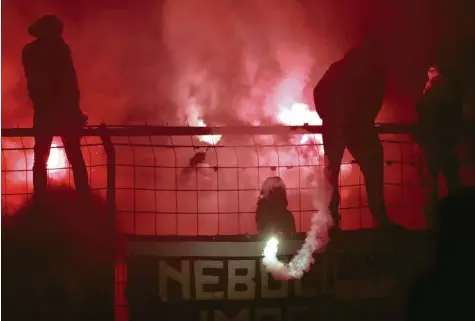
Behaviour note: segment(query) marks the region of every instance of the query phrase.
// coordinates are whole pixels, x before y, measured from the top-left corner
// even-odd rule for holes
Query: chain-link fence
[[[285,181],[288,191],[289,209],[294,215],[298,231],[305,232],[309,227],[311,214],[315,211],[314,200],[323,166],[323,148],[319,126],[218,127],[212,128],[182,127],[121,126],[117,127],[92,127],[84,129],[83,153],[88,169],[91,188],[105,197],[114,216],[119,235],[139,235],[162,236],[167,235],[194,236],[256,234],[254,215],[257,198],[262,182],[270,176],[279,176]],[[378,126],[385,156],[385,196],[389,215],[397,222],[410,228],[416,228],[424,225],[418,160],[409,133],[410,127],[386,124]],[[33,130],[19,129],[2,129],[2,215],[12,215],[32,194]],[[350,154],[345,153],[341,167],[340,181],[342,229],[355,229],[372,226],[365,193],[364,180],[357,164]],[[73,185],[72,172],[59,139],[55,139],[48,159],[49,183]],[[118,261],[116,271],[116,301],[118,318],[125,320],[126,302],[123,294],[126,280],[125,265]]]

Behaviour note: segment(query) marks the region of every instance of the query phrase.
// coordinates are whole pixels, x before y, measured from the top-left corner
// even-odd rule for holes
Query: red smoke
[[[433,31],[447,10],[432,11],[434,2],[404,5],[395,0],[377,8],[368,1],[277,1],[264,1],[178,0],[110,1],[106,0],[58,1],[3,0],[2,7],[2,127],[31,126],[32,107],[27,97],[20,58],[22,47],[31,40],[26,31],[28,26],[43,14],[56,13],[65,23],[65,38],[71,47],[81,89],[81,106],[92,124],[141,124],[218,125],[241,124],[260,125],[274,123],[289,124],[318,123],[309,94],[326,68],[361,38],[368,26],[363,22],[374,21],[381,23],[376,29],[384,32],[390,86],[380,121],[413,121],[413,103],[423,88],[427,63],[436,45]],[[182,181],[184,171],[172,169],[177,164],[185,166],[196,151],[191,148],[176,150],[177,157],[171,149],[157,148],[153,156],[149,148],[117,148],[117,162],[171,167],[152,172],[141,169],[117,168],[118,186],[148,188],[152,192],[117,191],[118,219],[122,230],[133,233],[226,234],[254,232],[254,196],[263,180],[273,172],[264,166],[286,165],[279,170],[289,189],[302,187],[303,193],[289,192],[290,207],[308,210],[296,216],[298,229],[306,231],[310,221],[313,191],[308,189],[315,178],[308,168],[297,169],[296,164],[320,164],[323,150],[296,144],[318,141],[319,137],[305,136],[278,141],[282,146],[277,153],[274,146],[260,149],[257,154],[252,138],[222,138],[219,144],[240,143],[248,148],[223,148],[217,152],[209,150],[209,164]],[[397,184],[416,182],[418,178],[413,167],[401,177],[402,166],[395,164],[387,173],[386,180],[395,185],[388,188],[388,204],[403,202],[406,206],[420,200],[415,189],[404,192]],[[31,191],[31,173],[20,172],[2,173],[2,193]],[[30,150],[24,151],[9,151],[2,154],[2,170],[31,169],[33,156]],[[352,228],[367,224],[368,213],[355,209],[343,213],[345,227]],[[343,206],[354,207],[365,201],[365,194],[360,198],[359,187],[342,188]],[[390,214],[406,225],[414,227],[421,225],[414,212],[402,207],[398,212]],[[101,149],[83,151],[88,165],[105,164],[105,155]],[[385,145],[385,158],[400,161],[402,153],[409,153],[411,146],[392,147]],[[89,172],[92,186],[105,186],[105,169],[101,168]],[[216,175],[212,167],[218,165],[223,166],[257,166],[246,170],[227,170]],[[359,170],[352,170],[343,183],[356,185],[362,183]],[[2,139],[2,148],[22,146],[19,140]],[[20,204],[24,199],[4,197],[1,203]],[[259,137],[256,142],[274,145],[273,137]],[[51,163],[64,163],[64,157],[53,153]],[[135,216],[124,211],[133,207],[145,213]],[[55,172],[65,181],[70,181],[70,173],[63,177],[61,172]],[[218,193],[205,190],[218,187],[223,190]],[[31,149],[32,139],[22,142]],[[174,192],[179,187],[193,192]],[[230,213],[217,217],[217,211]],[[198,208],[205,214],[196,215]],[[249,214],[237,215],[238,210]]]
[[[87,1],[63,3],[51,0],[42,3],[17,0],[7,0],[2,3],[2,126],[31,126],[32,109],[26,94],[20,56],[23,45],[32,40],[25,30],[39,16],[49,13],[57,14],[65,23],[65,37],[72,50],[81,88],[81,106],[94,125],[102,121],[112,124],[141,124],[218,125],[241,124],[259,125],[275,123],[287,124],[320,123],[314,111],[309,93],[330,63],[338,59],[371,28],[380,31],[386,42],[386,59],[390,74],[388,96],[380,119],[388,121],[411,120],[413,93],[419,94],[425,75],[425,63],[434,47],[434,37],[430,37],[436,15],[422,14],[425,9],[389,3],[377,6],[369,1],[361,1],[356,4],[337,4],[331,1],[280,1],[278,6],[264,0],[229,3],[217,0],[143,1],[139,7],[132,2]],[[300,164],[318,164],[323,150],[312,147],[282,147],[278,154],[273,147],[256,152],[247,150],[220,152],[219,163],[236,163],[236,157],[247,160],[245,165],[275,166],[279,163],[291,167]],[[306,168],[297,177],[294,172],[280,173],[290,187],[308,186],[314,179]],[[135,180],[118,169],[118,183],[128,187],[137,184],[157,186],[148,173]],[[3,156],[6,168],[31,168],[31,151],[28,151],[26,163],[21,156]],[[194,152],[191,148],[185,152],[178,152],[178,160],[170,162],[169,166],[187,162]],[[287,143],[319,142],[319,136],[292,137]],[[136,161],[151,159],[150,150],[135,149]],[[176,179],[160,176],[158,186],[174,186]],[[204,208],[218,209],[215,198],[204,197]],[[219,178],[234,186],[235,174],[221,174]],[[359,171],[352,171],[346,182],[360,182]],[[259,137],[260,144],[274,144],[274,137]],[[236,200],[220,202],[219,207],[234,208]],[[118,151],[119,161],[131,158],[129,152]],[[91,179],[104,182],[103,172],[96,172]],[[240,181],[254,181],[255,173],[248,173]],[[140,196],[145,204],[156,203],[153,197]],[[241,138],[240,143],[250,145],[255,142],[250,138]],[[224,146],[234,139],[223,137],[219,143]],[[179,209],[174,206],[165,205],[169,213]],[[342,190],[345,199],[355,191]],[[295,195],[296,203],[301,205],[302,195]],[[86,161],[91,166],[91,158],[85,150]],[[261,182],[257,182],[248,188],[258,189]],[[415,19],[409,12],[422,12]],[[260,177],[261,181],[270,174],[264,171]],[[25,186],[18,176],[15,184]],[[252,201],[245,207],[252,211]],[[210,159],[210,167],[218,162]],[[301,223],[302,229],[306,229],[307,223]],[[194,228],[186,233],[197,233]],[[388,154],[397,154],[389,149]],[[228,230],[222,226],[219,231]]]

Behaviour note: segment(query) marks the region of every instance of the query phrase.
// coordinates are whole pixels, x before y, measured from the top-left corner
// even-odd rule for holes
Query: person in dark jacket
[[[63,24],[56,16],[48,15],[42,17],[29,27],[28,33],[37,39],[23,47],[22,61],[27,82],[29,96],[34,108],[33,126],[35,130],[35,138],[33,176],[34,190],[36,195],[45,193],[47,185],[47,162],[54,133],[60,131],[66,154],[73,169],[76,188],[81,194],[89,194],[88,176],[86,166],[80,149],[80,130],[87,121],[87,117],[82,113],[79,105],[80,95],[78,84],[69,46],[65,43],[62,37]]]
[[[384,199],[384,182],[383,149],[376,130],[374,126],[374,122],[381,108],[385,94],[385,71],[378,41],[373,38],[368,38],[362,45],[353,48],[340,60],[332,64],[315,87],[313,92],[315,107],[323,122],[322,135],[325,154],[325,168],[327,177],[333,188],[330,210],[335,222],[334,227],[338,229],[340,218],[339,208],[340,198],[338,187],[338,180],[342,158],[346,147],[358,163],[364,176],[370,210],[377,225],[384,227],[391,227],[396,225],[388,219]]]
[[[288,236],[294,234],[296,231],[295,221],[292,213],[287,209],[288,203],[285,182],[279,177],[276,176],[267,178],[263,183],[257,205],[256,214],[256,224],[259,235],[280,234]]]
[[[428,79],[424,88],[422,97],[417,104],[418,121],[415,134],[415,139],[424,154],[426,171],[426,184],[428,188],[425,209],[426,220],[429,227],[434,227],[433,214],[434,208],[438,200],[439,186],[438,182],[439,172],[445,177],[448,192],[452,193],[460,188],[459,167],[459,163],[456,148],[460,140],[463,129],[463,101],[455,88],[448,79],[441,74],[437,66],[431,66],[428,71]]]

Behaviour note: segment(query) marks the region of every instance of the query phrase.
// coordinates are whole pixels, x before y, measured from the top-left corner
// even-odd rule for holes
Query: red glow
[[[61,181],[63,179],[67,176],[67,170],[68,164],[67,157],[65,153],[64,149],[59,147],[60,145],[55,142],[53,142],[50,150],[50,154],[47,163],[48,177],[57,181]]]
[[[199,115],[199,107],[195,104],[193,104],[189,106],[188,110],[188,114],[187,121],[190,126],[201,127],[206,127],[205,123]],[[221,139],[222,135],[205,135],[197,137],[201,141],[211,145],[216,145]]]
[[[2,193],[10,195],[2,200],[2,205],[8,207],[8,211],[11,215],[15,209],[22,205],[28,196],[27,194],[33,192],[32,174],[32,170],[34,162],[34,155],[33,151],[34,139],[15,140],[7,139],[2,139],[2,170],[7,171],[2,173]],[[49,182],[56,185],[67,183],[69,167],[66,155],[64,150],[55,138],[52,144],[49,159],[48,157],[47,166]]]
[[[368,5],[346,5],[316,2],[311,8],[296,1],[281,1],[278,6],[262,1],[228,3],[215,0],[197,4],[194,0],[157,2],[139,7],[130,2],[127,10],[107,11],[97,9],[99,2],[79,8],[73,17],[68,15],[68,6],[38,4],[30,8],[31,14],[26,15],[20,1],[8,1],[3,8],[7,26],[2,57],[2,123],[5,127],[30,126],[32,109],[27,95],[19,53],[24,45],[32,40],[26,31],[34,16],[47,12],[58,14],[65,23],[65,39],[71,48],[81,90],[81,106],[93,125],[103,121],[109,124],[169,124],[187,126],[264,125],[275,124],[296,125],[321,124],[307,91],[314,86],[327,68],[361,37],[360,16],[368,17]],[[212,193],[181,202],[173,166],[177,164],[185,166],[194,152],[187,148],[156,152],[143,148],[117,147],[118,161],[129,165],[142,162],[148,165],[157,165],[156,176],[144,168],[119,168],[116,179],[123,189],[139,185],[151,188],[165,188],[167,192],[141,193],[118,198],[118,202],[130,201],[118,209],[131,209],[133,196],[141,199],[134,206],[161,214],[156,233],[184,233],[185,228],[177,228],[175,213],[189,205],[187,212],[198,213],[206,210],[210,215],[200,215],[199,227],[210,226],[199,233],[236,233],[236,225],[231,214],[219,221],[209,217],[221,211],[253,212],[254,203],[252,191],[243,198],[220,190],[220,201]],[[236,191],[238,184],[247,184],[245,189],[256,190],[262,178],[278,173],[292,189],[302,188],[289,197],[295,200],[295,211],[299,212],[313,195],[309,189],[315,182],[315,168],[323,163],[323,151],[320,134],[288,136],[287,146],[275,148],[275,137],[242,137],[242,144],[250,146],[237,151],[226,147],[227,138],[216,135],[197,137],[206,144],[218,144],[224,147],[208,153],[210,166],[248,167],[244,170],[225,169],[219,172],[219,189]],[[417,17],[413,33],[399,28],[389,30],[388,42],[406,50],[389,52],[392,72],[398,71],[404,85],[419,71],[412,57],[424,39],[428,38]],[[33,165],[32,150],[22,151],[8,151],[3,158],[4,170],[19,170],[4,174],[3,189],[9,193],[32,191],[31,169]],[[48,164],[50,182],[71,181],[67,164],[63,149],[52,148]],[[342,165],[342,184],[361,184],[358,166]],[[391,101],[381,115],[391,115],[391,122],[402,119],[404,106]],[[342,202],[354,197],[355,203],[343,202],[342,206],[355,207],[360,203],[357,188],[341,188]],[[217,185],[214,172],[206,177],[202,170],[198,179],[190,179],[194,185],[209,184],[214,190]],[[144,215],[130,223],[131,214],[122,221],[135,233],[142,233],[138,222],[150,218]],[[92,184],[96,188],[105,175],[103,169],[90,174]],[[97,165],[94,154],[84,148],[84,157],[88,166]],[[197,229],[187,215],[182,225],[190,226],[186,233],[196,233]],[[239,214],[240,220],[244,218],[251,228],[254,223],[252,214]],[[19,140],[11,141],[3,140],[4,146],[21,147]],[[308,218],[302,215],[301,229],[305,230]],[[268,148],[253,148],[253,139]],[[148,233],[155,233],[148,221],[144,225]],[[397,158],[393,152],[385,147],[389,159]],[[413,40],[403,42],[395,31]],[[362,222],[348,221],[348,226],[360,226]],[[415,65],[402,66],[401,61],[412,61]],[[205,195],[199,186],[191,186],[201,195]],[[392,167],[388,172],[398,174],[399,170]],[[249,204],[235,204],[244,198]],[[181,145],[190,144],[187,136]],[[169,218],[170,228],[164,223]],[[412,110],[414,104],[406,104]]]

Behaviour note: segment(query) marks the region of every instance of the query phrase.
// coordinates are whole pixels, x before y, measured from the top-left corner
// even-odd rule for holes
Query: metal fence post
[[[102,141],[107,157],[107,193],[106,195],[108,211],[115,228],[116,195],[116,159],[115,150],[111,140],[110,135],[106,134],[105,130],[101,132],[100,137]],[[106,128],[104,124],[101,124],[101,130]]]
[[[116,160],[115,149],[112,143],[110,135],[106,132],[106,128],[105,124],[101,124],[100,128],[101,130],[100,137],[102,141],[107,158],[107,184],[106,197],[107,209],[109,216],[111,227],[113,230],[114,235],[111,251],[113,251],[111,256],[112,260],[109,275],[109,281],[111,285],[109,294],[111,311],[109,315],[111,321],[115,319],[115,263],[117,240],[116,213]]]

